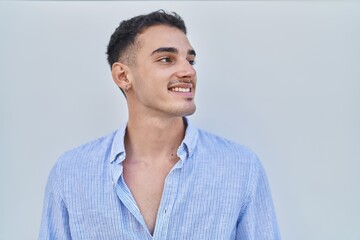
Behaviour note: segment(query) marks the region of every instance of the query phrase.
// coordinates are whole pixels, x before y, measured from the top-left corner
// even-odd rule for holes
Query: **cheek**
[[[153,66],[147,66],[143,65],[141,71],[140,69],[133,73],[133,86],[138,95],[145,95],[149,96],[167,94],[168,92],[167,87],[171,79],[176,79],[176,76],[172,76],[173,71],[172,73],[171,69],[162,69],[164,68],[158,69]]]
[[[153,75],[139,75],[134,81],[134,90],[138,98],[142,101],[148,101],[153,100],[158,97],[162,95],[161,91],[166,88],[166,86],[159,84],[157,77]]]

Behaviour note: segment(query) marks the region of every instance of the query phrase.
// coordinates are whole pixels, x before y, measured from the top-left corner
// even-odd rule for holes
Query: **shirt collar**
[[[182,158],[183,159],[185,159],[185,155],[184,158],[181,156],[181,152],[185,152],[183,151],[184,149],[187,155],[186,158],[187,158],[191,157],[195,149],[198,136],[198,129],[190,122],[188,118],[184,117],[184,121],[187,127],[186,126],[185,136],[182,142],[179,147],[178,152],[178,156]]]
[[[188,118],[184,117],[184,121],[186,125],[185,137],[179,147],[177,153],[181,159],[185,159],[191,157],[195,149],[198,136],[198,129],[192,125]],[[125,159],[126,155],[124,143],[124,139],[127,127],[127,123],[123,123],[120,127],[115,133],[112,144],[111,148],[110,157],[110,162],[113,163],[113,162],[120,163]]]
[[[126,153],[125,152],[124,139],[126,131],[127,125],[127,123],[123,123],[120,127],[115,133],[115,136],[114,136],[111,148],[110,157],[110,162],[112,163],[115,161],[119,163],[123,161],[125,158]]]

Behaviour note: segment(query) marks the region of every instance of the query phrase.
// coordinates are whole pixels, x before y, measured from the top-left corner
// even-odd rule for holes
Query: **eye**
[[[163,57],[161,58],[157,61],[164,63],[169,63],[173,62],[172,58],[168,57]]]
[[[194,60],[188,60],[189,64],[193,66],[194,65],[196,64],[196,61]]]

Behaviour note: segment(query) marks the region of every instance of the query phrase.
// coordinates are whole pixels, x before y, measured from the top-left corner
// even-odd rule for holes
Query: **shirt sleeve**
[[[246,202],[240,214],[239,220],[238,222],[236,239],[247,240],[280,240],[281,238],[276,218],[270,190],[267,178],[264,170],[259,160],[256,157],[255,165],[250,174],[250,192]]]
[[[45,191],[44,203],[41,222],[39,235],[38,240],[55,240],[59,239],[64,240],[71,239],[69,224],[68,212],[62,196],[59,181],[57,177],[57,170],[55,165],[50,174],[48,180]]]

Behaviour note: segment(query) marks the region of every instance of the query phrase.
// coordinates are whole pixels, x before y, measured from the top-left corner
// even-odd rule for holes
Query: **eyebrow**
[[[157,53],[161,53],[166,52],[178,54],[178,50],[176,48],[170,47],[163,47],[159,48],[155,50],[150,54],[153,55]],[[196,54],[195,50],[191,49],[189,49],[187,54],[190,55],[196,56]]]

